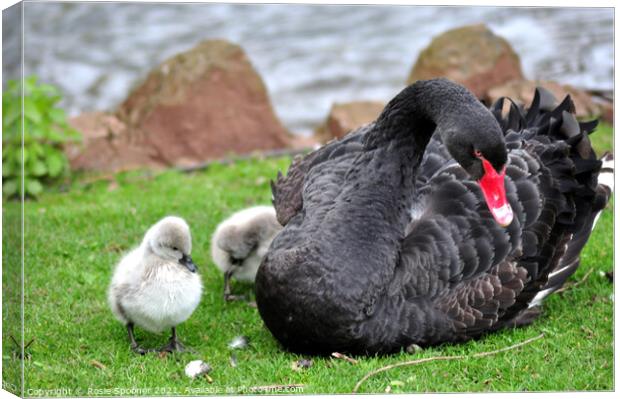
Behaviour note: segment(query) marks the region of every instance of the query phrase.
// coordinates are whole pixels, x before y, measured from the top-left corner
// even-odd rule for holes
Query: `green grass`
[[[270,203],[269,181],[279,169],[286,170],[291,159],[243,161],[230,166],[214,165],[206,171],[188,174],[171,171],[160,173],[134,172],[115,175],[112,182],[101,180],[93,183],[75,182],[69,191],[44,194],[39,201],[25,203],[26,278],[25,283],[25,340],[35,339],[25,363],[25,395],[30,396],[54,396],[53,389],[65,389],[63,395],[161,395],[247,392],[247,387],[280,384],[304,384],[303,393],[348,393],[368,371],[395,362],[441,355],[468,355],[502,348],[544,332],[546,337],[518,350],[484,358],[428,363],[412,367],[398,368],[371,378],[361,387],[361,392],[413,392],[613,390],[613,285],[598,274],[613,269],[613,215],[611,209],[606,210],[582,255],[582,265],[571,281],[578,281],[592,268],[589,278],[574,288],[551,297],[545,304],[543,316],[528,328],[504,331],[465,344],[436,346],[414,354],[359,358],[358,365],[330,358],[314,358],[311,368],[294,372],[290,365],[301,357],[282,350],[263,325],[256,309],[244,303],[223,303],[223,278],[209,258],[209,239],[217,223],[232,212],[254,204]],[[162,357],[152,354],[140,357],[130,352],[124,327],[115,320],[107,307],[105,294],[114,266],[123,253],[139,243],[148,227],[168,213],[184,217],[192,226],[194,259],[199,266],[205,288],[202,302],[192,317],[179,327],[180,338],[200,354],[185,353]],[[18,336],[19,310],[19,203],[5,203],[3,214],[3,286],[4,298],[3,381],[17,383],[19,363],[7,334]],[[213,368],[211,385],[206,379],[188,380],[183,371],[186,364],[197,357],[206,360]],[[237,335],[249,336],[251,348],[236,353],[239,367],[231,368],[227,343]],[[146,347],[164,344],[167,335],[156,336],[138,329],[137,337]],[[612,130],[605,126],[603,132],[592,136],[598,149],[610,148]],[[234,290],[253,297],[252,286],[234,283]],[[93,360],[106,366],[103,370],[94,365]]]

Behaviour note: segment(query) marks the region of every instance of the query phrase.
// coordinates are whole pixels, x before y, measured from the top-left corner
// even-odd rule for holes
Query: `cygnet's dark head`
[[[186,267],[191,272],[195,272],[197,269],[190,256],[192,247],[190,229],[187,223],[181,218],[173,216],[169,216],[164,218],[150,228],[145,237],[143,246],[144,245],[156,255],[168,261],[175,261]]]

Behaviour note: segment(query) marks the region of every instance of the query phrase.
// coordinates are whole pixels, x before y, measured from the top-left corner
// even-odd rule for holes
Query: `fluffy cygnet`
[[[172,334],[168,343],[158,351],[182,351],[185,347],[177,340],[176,326],[188,319],[200,302],[202,291],[202,283],[196,267],[191,258],[191,236],[189,227],[185,221],[178,217],[168,216],[158,222],[148,230],[140,246],[124,256],[116,268],[108,292],[108,300],[112,311],[117,319],[126,325],[132,350],[141,354],[152,351],[141,348],[135,340],[133,332],[134,324],[148,331],[158,333],[171,327]]]
[[[275,210],[272,206],[257,206],[239,211],[219,224],[215,231],[211,240],[211,251],[213,260],[216,265],[224,274],[224,300],[233,300],[240,298],[231,294],[230,281],[231,276],[240,281],[254,281],[259,266],[273,239],[283,227],[277,222]]]

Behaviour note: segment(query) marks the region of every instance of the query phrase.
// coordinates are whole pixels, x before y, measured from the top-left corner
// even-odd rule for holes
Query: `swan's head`
[[[143,244],[149,250],[158,256],[169,261],[175,261],[186,267],[191,272],[196,272],[197,269],[190,256],[192,247],[190,230],[188,224],[181,218],[173,216],[169,216],[164,218],[150,228],[145,236]]]
[[[507,226],[512,222],[513,212],[506,198],[505,187],[505,170],[508,156],[503,133],[498,123],[491,113],[484,106],[476,109],[471,114],[467,113],[459,116],[456,120],[442,136],[447,149],[454,158],[469,174],[474,180],[478,181],[489,209],[497,222],[503,226]]]

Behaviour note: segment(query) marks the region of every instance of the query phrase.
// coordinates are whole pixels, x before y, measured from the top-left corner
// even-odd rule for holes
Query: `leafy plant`
[[[43,190],[44,185],[51,184],[69,173],[68,161],[62,149],[65,143],[77,141],[81,138],[79,133],[67,124],[65,111],[55,105],[62,99],[57,88],[51,85],[37,82],[37,78],[33,76],[22,81],[14,80],[9,81],[2,98],[3,105],[2,120],[3,128],[2,145],[2,165],[3,194],[8,197],[20,196],[22,192],[31,197],[37,197]],[[24,181],[23,188],[21,182],[23,163]],[[23,120],[22,115],[22,86],[23,88]],[[22,120],[23,122],[23,143],[22,140]]]

